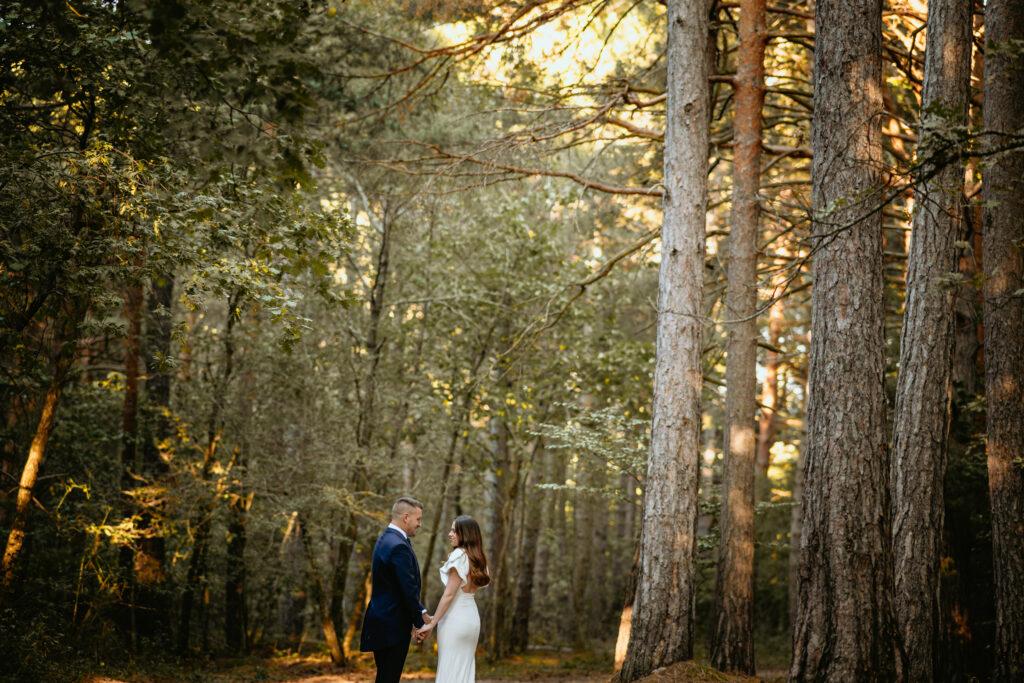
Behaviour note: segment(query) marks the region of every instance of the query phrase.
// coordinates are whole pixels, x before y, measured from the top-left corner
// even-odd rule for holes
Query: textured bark
[[[793,681],[896,681],[896,643],[891,601],[892,582],[884,389],[884,321],[881,212],[877,210],[882,182],[879,171],[882,153],[881,0],[821,0],[817,3],[814,60],[814,110],[812,120],[813,285],[809,391],[797,620],[795,626],[791,675]]]
[[[754,674],[753,640],[755,435],[757,330],[757,239],[758,233],[762,114],[764,95],[764,53],[767,40],[765,0],[740,0],[738,64],[734,85],[735,98],[733,184],[726,300],[728,324],[725,418],[724,479],[714,615],[710,653],[712,664],[720,670]]]
[[[891,473],[893,504],[894,611],[908,658],[907,680],[929,682],[935,679],[939,637],[939,569],[943,530],[944,502],[943,498],[952,387],[952,353],[955,335],[955,292],[952,283],[958,269],[958,245],[964,236],[963,163],[956,158],[955,138],[949,128],[966,125],[971,53],[971,0],[930,0],[928,7],[928,27],[919,155],[924,179],[915,186],[915,210],[908,263],[906,297],[893,428]]]
[[[636,680],[660,667],[693,657],[694,556],[696,551],[702,375],[703,282],[707,185],[708,115],[708,12],[704,0],[672,0],[668,1],[667,96],[664,171],[665,192],[661,247],[652,437],[648,464],[637,596],[627,655],[619,678],[624,682]]]
[[[993,560],[996,595],[995,679],[1002,681],[1024,680],[1024,463],[1024,295],[1024,220],[1024,150],[1019,149],[993,157],[984,172],[984,275],[985,375],[987,418],[986,450],[992,518]],[[1024,133],[1024,4],[1016,0],[990,0],[984,9],[986,26],[984,129],[997,135],[993,144],[1004,144],[1003,134]]]

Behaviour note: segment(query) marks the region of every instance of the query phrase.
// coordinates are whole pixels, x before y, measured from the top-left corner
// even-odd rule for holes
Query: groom
[[[422,516],[422,503],[410,497],[401,497],[394,503],[391,513],[391,522],[378,539],[373,552],[371,581],[372,585],[371,598],[364,617],[361,635],[360,651],[372,651],[377,669],[375,683],[396,683],[400,681],[413,630],[421,627],[431,619],[419,600],[421,586],[419,566],[410,539],[420,528]]]

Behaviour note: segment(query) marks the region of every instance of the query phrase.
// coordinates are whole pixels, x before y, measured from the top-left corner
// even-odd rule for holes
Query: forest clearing
[[[0,11],[0,680],[98,682],[187,681],[665,683],[669,681],[1024,682],[1024,0],[7,0]]]

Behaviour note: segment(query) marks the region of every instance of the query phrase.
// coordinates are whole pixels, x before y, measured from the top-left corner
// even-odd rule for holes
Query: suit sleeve
[[[407,612],[411,623],[418,628],[424,625],[422,614],[424,610],[419,600],[420,578],[416,568],[416,564],[410,548],[404,544],[399,544],[391,554],[391,564],[393,565],[399,586],[402,603],[404,608]]]

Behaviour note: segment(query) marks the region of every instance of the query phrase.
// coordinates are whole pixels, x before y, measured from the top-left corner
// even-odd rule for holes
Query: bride
[[[475,654],[480,628],[480,617],[475,601],[475,592],[490,583],[479,524],[472,518],[464,515],[455,519],[447,536],[453,549],[447,560],[440,568],[440,576],[445,589],[430,622],[416,632],[417,640],[423,641],[436,626],[438,643],[438,662],[435,683],[473,683],[475,679]]]

